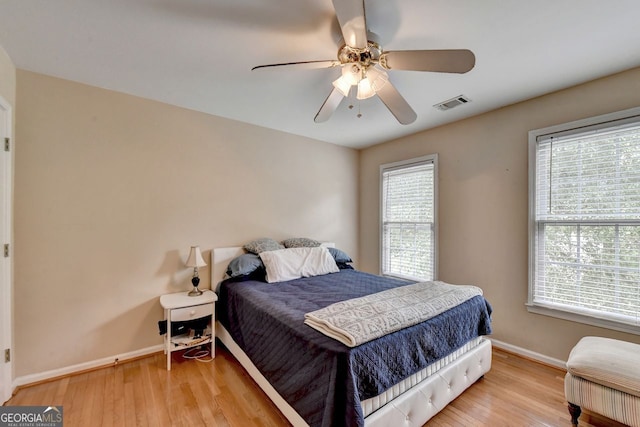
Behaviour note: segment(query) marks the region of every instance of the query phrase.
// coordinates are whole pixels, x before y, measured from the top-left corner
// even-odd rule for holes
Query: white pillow
[[[298,247],[262,252],[259,254],[265,266],[267,282],[272,283],[291,280],[302,277],[308,277],[338,272],[340,271],[333,257],[329,252],[326,247]]]

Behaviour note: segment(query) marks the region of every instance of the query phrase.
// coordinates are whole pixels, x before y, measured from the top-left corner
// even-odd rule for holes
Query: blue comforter
[[[363,426],[365,421],[359,401],[378,395],[393,385],[453,351],[475,337],[491,333],[490,321],[491,307],[483,297],[478,296],[427,321],[353,348],[348,347],[304,324],[304,314],[345,299],[354,298],[413,283],[350,270],[340,270],[342,272],[272,284],[258,281],[226,282],[221,283],[218,307],[218,319],[260,371],[287,402],[312,426]]]

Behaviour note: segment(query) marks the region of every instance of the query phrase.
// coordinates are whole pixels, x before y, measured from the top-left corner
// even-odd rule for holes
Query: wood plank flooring
[[[224,426],[238,427],[261,426],[284,427],[290,425],[229,352],[218,343],[215,359],[209,363],[181,359],[180,354],[175,352],[171,371],[166,371],[166,358],[162,353],[113,366],[19,389],[6,405],[63,405],[64,427],[107,426]],[[563,391],[564,371],[534,362],[494,348],[492,370],[426,424],[430,427],[507,426],[571,426]],[[580,419],[580,427],[619,427],[623,425],[594,414],[584,413]]]

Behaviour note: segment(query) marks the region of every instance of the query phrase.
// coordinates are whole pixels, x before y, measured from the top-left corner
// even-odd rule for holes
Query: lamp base
[[[193,288],[188,294],[188,296],[199,296],[203,294],[203,292],[202,291],[198,289],[199,282],[200,280],[198,276],[194,275],[193,279],[192,277],[192,282]]]
[[[188,291],[188,296],[199,296],[203,294],[203,291],[199,290],[198,288],[194,288],[194,289],[189,292]]]

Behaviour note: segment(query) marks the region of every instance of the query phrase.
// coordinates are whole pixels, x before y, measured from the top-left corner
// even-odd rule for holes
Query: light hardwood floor
[[[166,371],[166,358],[162,353],[113,366],[23,388],[19,390],[6,405],[63,405],[64,427],[81,426],[224,426],[240,427],[255,426],[290,426],[286,420],[225,348],[218,343],[215,359],[210,363],[180,360],[180,354],[175,352],[171,371]],[[571,426],[563,391],[564,371],[534,362],[494,348],[492,369],[480,380],[428,422],[428,426]],[[583,413],[580,419],[580,427],[618,427],[623,425],[593,414]]]

